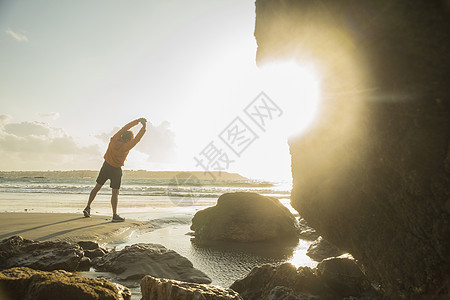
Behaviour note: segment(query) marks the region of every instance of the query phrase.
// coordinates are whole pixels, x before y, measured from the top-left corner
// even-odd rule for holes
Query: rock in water
[[[78,267],[77,266],[77,271],[89,271],[91,266],[92,266],[91,261],[92,260],[88,257],[83,257],[80,261]]]
[[[266,265],[256,267],[244,278],[236,281],[229,287],[236,291],[246,300],[305,299],[341,299],[344,297],[368,297],[365,299],[380,299],[379,295],[374,291],[366,277],[361,271],[353,259],[343,258],[332,258],[325,260],[314,269],[306,267],[299,267],[297,270],[292,264],[286,263],[278,266]]]
[[[307,250],[306,254],[314,260],[319,262],[323,260],[324,259],[332,257],[336,257],[344,253],[341,251],[336,247],[321,237],[318,238],[312,243]]]
[[[300,232],[299,233],[299,238],[302,239],[306,240],[315,241],[318,237],[319,239],[319,235],[314,228],[312,228],[309,226],[304,218],[301,218],[298,223],[299,223]]]
[[[308,300],[321,299],[317,296],[311,295],[311,294],[296,292],[294,291],[290,288],[282,286],[275,286],[269,293],[265,299],[266,300]]]
[[[275,198],[262,196],[256,193],[240,192],[235,193],[226,193],[220,196],[216,205],[197,212],[192,220],[191,230],[195,231],[195,238],[201,240],[218,240],[242,242],[251,242],[277,240],[283,239],[298,240],[298,222],[288,209]]]
[[[89,241],[80,241],[76,243],[82,248],[82,249],[86,251],[87,250],[94,250],[100,248],[100,246],[97,242]]]
[[[15,236],[5,239],[0,242],[0,270],[15,267],[20,267],[22,266],[40,270],[49,271],[59,269],[69,271],[75,271],[83,257],[83,251],[80,246],[66,242],[57,241],[57,242],[50,241],[42,242],[25,239],[19,236]]]
[[[104,279],[91,279],[61,270],[49,272],[36,270],[24,267],[5,269],[0,272],[0,293],[1,299],[19,300],[25,300],[29,299],[38,300],[98,300],[102,299],[109,300],[127,300],[131,299],[131,293],[129,289],[121,285],[112,283]]]
[[[107,271],[117,274],[120,280],[131,280],[140,279],[147,275],[196,283],[211,283],[211,279],[201,271],[194,268],[192,263],[186,258],[180,255],[176,252],[158,244],[148,244],[140,243],[125,247],[125,248],[119,251],[112,251],[100,258],[96,258],[92,262],[95,268],[99,271]]]
[[[151,276],[145,276],[141,281],[142,300],[242,300],[239,294],[231,289],[226,289],[212,286],[178,281],[161,278],[155,278]]]
[[[285,263],[278,266],[275,266],[267,264],[253,268],[247,276],[234,282],[230,287],[232,289],[238,292],[245,300],[266,300],[268,296],[275,287],[282,286],[293,290],[294,293],[304,293],[314,295],[319,294],[323,289],[323,285],[314,274],[314,270],[307,267],[301,267],[297,269],[291,264]],[[280,293],[282,291],[273,291],[272,296]],[[285,290],[282,294],[286,294]]]
[[[360,295],[366,291],[370,290],[371,288],[370,284],[365,275],[361,271],[354,261],[355,260],[344,258],[328,258],[318,264],[316,275],[323,283],[328,288],[334,292],[332,293],[343,297],[348,296]]]
[[[255,35],[258,45],[256,57],[258,65],[285,60],[294,60],[300,65],[313,63],[321,78],[320,86],[323,97],[315,121],[305,133],[291,138],[289,142],[292,164],[293,187],[291,195],[291,204],[319,234],[339,248],[348,251],[360,262],[371,279],[381,283],[389,298],[431,298],[440,291],[448,280],[450,272],[450,88],[450,22],[448,1],[398,0],[324,0],[318,1],[296,0],[256,0],[256,20]]]
[[[99,244],[95,242],[89,241],[80,241],[77,243],[84,251],[84,256],[85,256],[91,259],[104,256],[108,251],[104,248],[99,246]]]

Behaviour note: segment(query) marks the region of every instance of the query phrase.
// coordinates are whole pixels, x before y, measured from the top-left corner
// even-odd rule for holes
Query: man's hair
[[[127,131],[124,132],[121,137],[121,141],[127,142],[131,140],[132,139],[134,135],[132,131],[127,130]]]

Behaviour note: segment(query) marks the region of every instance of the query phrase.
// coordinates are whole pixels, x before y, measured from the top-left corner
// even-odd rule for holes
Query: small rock
[[[311,228],[309,229],[301,230],[299,233],[299,238],[305,240],[312,241],[316,240],[319,236],[319,234],[314,230],[316,229]]]
[[[24,267],[12,268],[0,272],[0,290],[3,296],[7,299],[22,299],[45,300],[77,300],[81,299],[86,300],[96,300],[100,299],[111,300],[127,300],[131,299],[131,293],[129,289],[121,285],[112,283],[104,279],[91,279],[61,270],[49,272],[36,270]]]
[[[84,250],[94,250],[100,248],[99,244],[97,242],[87,241],[80,241],[76,243]]]
[[[304,218],[301,218],[298,223],[299,223],[299,238],[302,239],[312,241],[316,240],[319,236],[315,229],[309,226]]]
[[[343,297],[348,296],[357,296],[372,289],[371,285],[354,260],[346,258],[328,258],[318,264],[316,275],[323,283],[327,287],[332,290],[334,295],[338,295]]]
[[[101,248],[96,248],[98,249],[90,250],[85,250],[84,253],[85,256],[90,258],[93,259],[98,257],[102,257],[108,253],[105,249]]]
[[[89,271],[91,266],[91,259],[87,257],[83,257],[80,261],[78,267],[77,266],[77,271]]]
[[[15,267],[29,267],[35,269],[47,271],[55,270],[59,269],[69,271],[75,271],[77,268],[83,256],[83,251],[79,245],[66,242],[56,241],[58,242],[50,241],[42,242],[25,239],[19,236],[14,236],[9,238],[5,239],[0,242],[0,270]]]
[[[345,252],[341,251],[336,247],[321,237],[320,237],[314,241],[310,246],[307,251],[306,254],[314,260],[319,262],[326,258],[335,257],[340,255],[344,253]]]
[[[291,264],[285,263],[277,266],[267,264],[253,268],[247,276],[234,282],[230,287],[232,289],[239,292],[242,297],[247,300],[254,300],[267,299],[268,296],[275,287],[280,286],[288,287],[300,295],[303,294],[310,294],[315,295],[321,293],[323,287],[320,281],[315,275],[313,270],[308,267],[302,267],[296,268]]]
[[[80,245],[84,251],[84,256],[88,257],[88,258],[92,259],[106,255],[109,252],[104,248],[99,246],[99,244],[95,242],[89,241],[80,241],[76,244]]]
[[[372,287],[369,281],[356,264],[355,260],[347,258],[329,258],[321,262],[315,270],[307,267],[300,267],[296,269],[293,265],[286,263],[277,266],[271,265],[264,265],[256,267],[245,277],[234,282],[230,288],[236,291],[246,300],[286,300],[309,299],[342,299],[345,297],[357,297],[357,299],[380,299],[381,297]]]
[[[191,262],[186,258],[180,255],[176,252],[158,244],[148,244],[140,243],[125,247],[125,248],[119,251],[112,251],[102,257],[93,260],[94,267],[99,271],[107,271],[117,274],[120,280],[129,280],[140,279],[146,275],[197,283],[210,283],[211,279],[201,271],[194,268]]]
[[[296,292],[294,291],[290,288],[282,286],[275,286],[269,293],[265,299],[266,300],[304,300],[319,299],[319,297],[304,293]]]
[[[183,282],[161,278],[155,278],[151,276],[145,276],[141,281],[142,300],[198,300],[243,300],[239,294],[231,289],[226,289],[218,287],[200,284]]]

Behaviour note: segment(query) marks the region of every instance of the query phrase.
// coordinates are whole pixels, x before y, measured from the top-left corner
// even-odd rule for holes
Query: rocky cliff
[[[449,215],[450,211],[450,84],[450,5],[448,1],[354,0],[333,1],[291,0],[256,0],[256,20],[255,35],[258,44],[257,61],[259,65],[278,60],[295,60],[298,64],[314,61],[322,77],[322,98],[321,109],[315,123],[306,134],[291,138],[289,143],[292,159],[293,188],[291,199],[292,205],[318,233],[341,249],[348,251],[361,262],[368,276],[381,283],[386,294],[391,297],[433,296],[438,293],[448,293],[445,287],[449,279],[450,239]]]

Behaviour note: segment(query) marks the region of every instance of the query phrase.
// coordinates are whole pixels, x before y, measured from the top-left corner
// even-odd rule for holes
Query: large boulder
[[[69,300],[126,300],[131,299],[131,293],[129,289],[118,284],[112,283],[104,279],[91,279],[61,270],[51,272],[35,270],[24,267],[18,267],[4,270],[0,272],[0,299],[19,300],[58,300],[62,299]]]
[[[161,278],[155,278],[151,276],[145,276],[141,281],[141,286],[142,300],[218,300],[242,300],[238,293],[230,289],[226,289],[218,287],[172,280]]]
[[[186,258],[176,252],[165,247],[159,244],[148,244],[140,243],[125,247],[125,248],[119,251],[112,251],[100,258],[96,258],[92,262],[96,270],[101,271],[105,271],[117,274],[119,280],[139,280],[147,275],[196,283],[211,283],[211,279],[201,271],[193,267],[193,264]]]
[[[321,76],[322,102],[315,122],[306,133],[291,138],[289,142],[292,161],[293,189],[291,195],[291,204],[319,234],[342,250],[349,252],[363,264],[368,276],[381,283],[388,298],[430,298],[441,290],[450,275],[450,146],[450,54],[450,9],[448,1],[398,0],[341,0],[312,1],[308,0],[256,0],[256,18],[257,62],[259,66],[279,60],[294,60],[299,64],[313,62]]]
[[[226,193],[220,196],[216,205],[197,212],[194,216],[192,220],[191,230],[195,231],[195,239],[202,240],[218,240],[242,242],[248,242],[267,241],[284,239],[293,240],[298,240],[298,225],[297,221],[290,211],[275,198],[262,196],[256,193],[242,192],[235,193]]]
[[[379,299],[380,297],[370,284],[366,277],[359,268],[353,259],[343,258],[330,258],[322,262],[316,268],[312,269],[308,267],[299,267],[297,270],[292,264],[286,263],[277,266],[269,265],[265,265],[256,267],[245,277],[234,282],[230,288],[238,292],[246,300],[267,300],[284,299],[288,300],[301,299],[341,299],[345,297],[367,297],[367,299]]]
[[[0,242],[0,270],[15,267],[27,267],[40,270],[49,271],[59,269],[69,271],[75,271],[83,257],[83,250],[79,245],[66,242],[56,241],[50,241],[42,242],[25,239],[19,236],[15,236],[5,239]]]

